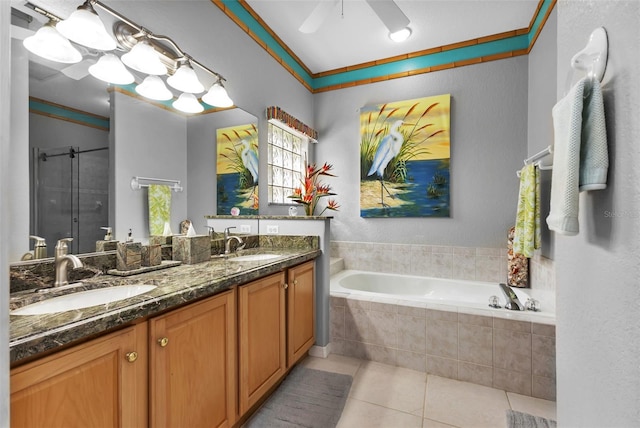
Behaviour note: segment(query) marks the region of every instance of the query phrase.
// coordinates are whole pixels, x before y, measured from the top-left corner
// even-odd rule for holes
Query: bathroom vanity
[[[173,267],[128,278],[102,276],[84,281],[82,285],[102,287],[144,282],[157,286],[150,292],[108,304],[60,313],[26,316],[11,316],[11,425],[19,426],[73,425],[78,426],[234,426],[241,423],[263,401],[290,369],[314,343],[315,260],[321,253],[316,249],[258,249],[237,256],[215,257],[209,262]]]

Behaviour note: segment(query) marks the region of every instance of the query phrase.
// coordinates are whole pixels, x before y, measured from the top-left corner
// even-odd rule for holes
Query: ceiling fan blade
[[[313,33],[317,31],[322,24],[327,18],[333,8],[340,0],[332,0],[326,1],[327,0],[319,2],[311,13],[305,20],[299,28],[299,31],[303,33]]]
[[[407,17],[393,0],[366,0],[369,5],[392,34],[408,26],[410,21]]]
[[[90,74],[89,73],[88,68],[97,62],[97,60],[92,58],[86,58],[80,62],[69,66],[64,68],[60,70],[63,74],[72,79],[76,80],[80,80]]]

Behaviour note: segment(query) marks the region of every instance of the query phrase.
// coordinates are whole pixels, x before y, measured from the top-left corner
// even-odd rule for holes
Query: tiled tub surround
[[[426,276],[441,278],[497,282],[507,282],[507,248],[491,248],[402,244],[374,243],[343,241],[331,241],[331,257],[343,259],[344,269]],[[555,292],[555,273],[553,261],[540,255],[539,250],[530,261],[531,288]]]
[[[332,293],[330,310],[331,320],[331,345],[332,353],[395,365],[436,375],[502,389],[521,394],[555,401],[555,326],[536,322],[505,318],[521,316],[507,312],[501,317],[493,315],[491,311],[475,310],[464,313],[452,307],[439,307],[431,304],[378,298],[357,297]]]

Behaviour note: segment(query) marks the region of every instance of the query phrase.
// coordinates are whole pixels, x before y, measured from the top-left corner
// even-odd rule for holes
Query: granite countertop
[[[24,316],[10,315],[10,360],[12,364],[54,349],[160,313],[186,303],[222,292],[251,281],[318,257],[322,251],[315,249],[272,249],[266,250],[258,248],[225,257],[215,256],[210,261],[191,265],[182,265],[126,277],[104,275],[82,281],[83,285],[75,291],[121,285],[152,284],[158,286],[149,292],[130,298],[102,305],[52,314]],[[34,291],[25,291],[11,294],[10,305],[13,309],[33,302]],[[276,253],[282,257],[262,261],[236,262],[228,260],[237,255]],[[56,290],[46,296],[51,297],[60,293]],[[71,290],[65,290],[60,294],[69,294]],[[39,300],[43,294],[38,293]]]

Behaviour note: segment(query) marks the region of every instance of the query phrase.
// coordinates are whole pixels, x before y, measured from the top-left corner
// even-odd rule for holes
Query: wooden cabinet
[[[147,343],[146,324],[130,327],[29,363],[11,370],[11,426],[15,428],[56,426],[73,427],[142,427],[147,425]]]
[[[150,427],[229,427],[234,423],[236,412],[236,302],[235,289],[149,320],[150,354]]]
[[[301,359],[315,342],[315,309],[314,262],[311,261],[287,270],[239,287],[238,296],[239,368],[239,381],[240,411],[241,416],[262,398],[285,374],[288,369]]]
[[[292,366],[303,357],[315,342],[315,287],[314,262],[311,261],[292,268],[288,270],[287,307],[287,363],[288,367]]]
[[[248,410],[277,383],[286,372],[286,337],[285,326],[286,318],[285,295],[286,290],[285,273],[281,272],[239,287],[238,292],[239,372],[239,392],[240,416]]]
[[[231,427],[281,380],[289,368],[302,358],[315,341],[315,313],[314,262],[311,261],[167,313],[31,362],[11,370],[11,427],[54,426],[77,427]]]

